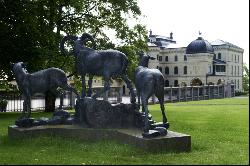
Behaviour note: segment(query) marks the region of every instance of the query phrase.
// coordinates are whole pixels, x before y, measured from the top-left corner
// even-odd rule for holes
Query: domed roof
[[[209,42],[205,40],[201,37],[198,37],[197,39],[193,41],[187,46],[186,50],[186,54],[190,54],[205,53],[214,53],[214,50],[212,46]]]

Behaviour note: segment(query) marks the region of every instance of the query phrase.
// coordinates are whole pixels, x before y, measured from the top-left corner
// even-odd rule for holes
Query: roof
[[[157,45],[153,43],[149,42],[147,42],[147,45],[150,47],[157,47]]]
[[[203,39],[202,37],[198,37],[197,39],[193,41],[187,46],[186,50],[186,54],[190,54],[205,53],[214,53],[214,50],[212,46],[208,41]]]
[[[229,42],[224,41],[220,39],[218,39],[216,40],[212,42],[211,41],[211,45],[215,46],[224,45],[230,46],[233,47],[243,49],[241,48],[240,47],[233,44]]]

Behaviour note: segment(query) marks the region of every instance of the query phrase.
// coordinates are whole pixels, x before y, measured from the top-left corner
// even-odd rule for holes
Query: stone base
[[[147,151],[154,152],[165,151],[186,152],[191,151],[191,136],[184,134],[175,132],[168,130],[167,136],[161,136],[154,138],[150,138],[150,139],[142,137],[141,130],[135,129],[102,129],[84,128],[79,126],[73,125],[52,125],[36,126],[29,128],[21,128],[15,125],[8,127],[8,134],[9,138],[13,138],[17,139],[37,136],[42,135],[55,135],[60,136],[66,138],[77,138],[84,141],[91,141],[89,142],[104,140],[116,140],[122,143],[130,144]]]

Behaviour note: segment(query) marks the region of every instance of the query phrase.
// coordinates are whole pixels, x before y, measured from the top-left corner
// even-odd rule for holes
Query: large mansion
[[[147,53],[157,59],[152,61],[148,64],[150,68],[158,68],[163,74],[165,78],[165,87],[171,86],[210,85],[224,84],[231,83],[235,84],[235,91],[242,91],[243,61],[243,54],[244,50],[237,46],[228,42],[221,40],[217,40],[209,43],[208,41],[204,39],[200,36],[195,40],[186,46],[180,46],[173,39],[173,33],[170,33],[170,37],[166,37],[158,35],[153,35],[151,30],[150,32],[148,42],[149,52]]]

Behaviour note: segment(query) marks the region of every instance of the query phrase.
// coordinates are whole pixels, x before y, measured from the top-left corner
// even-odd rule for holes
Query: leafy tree
[[[27,69],[31,72],[54,66],[63,69],[64,71],[71,72],[74,70],[74,57],[61,55],[59,48],[59,44],[62,37],[66,34],[80,35],[81,33],[86,32],[93,34],[97,42],[97,49],[116,48],[128,53],[130,62],[129,70],[131,78],[133,70],[135,66],[135,50],[146,50],[146,28],[139,24],[131,28],[128,24],[128,19],[137,19],[142,14],[137,4],[137,0],[126,0],[122,1],[112,0],[0,0],[0,54],[1,58],[0,69],[0,78],[7,77],[10,81],[13,77],[9,65],[10,62],[14,62],[21,61],[28,62]],[[121,43],[118,47],[116,41],[112,41],[107,30],[114,30],[115,36]]]
[[[67,71],[71,71],[73,66],[73,58],[60,55],[58,45],[62,37],[62,34],[79,34],[83,32],[88,32],[94,35],[97,40],[97,49],[111,48],[115,47],[114,41],[111,41],[107,31],[104,30],[110,29],[114,30],[118,39],[125,45],[133,45],[136,47],[146,49],[145,44],[145,36],[146,32],[145,27],[140,25],[130,28],[126,21],[131,18],[131,17],[137,19],[141,13],[136,0],[117,1],[115,0],[41,0],[37,1],[29,0],[1,0],[0,3],[1,12],[0,17],[0,47],[1,60],[2,60],[0,68],[1,72],[1,77],[3,77],[7,74],[11,78],[9,62],[23,61],[28,62],[28,69],[31,71],[35,71],[43,68],[47,68],[53,66],[59,67]]]
[[[249,70],[246,64],[244,62],[243,67],[243,88],[244,92],[249,92]]]

